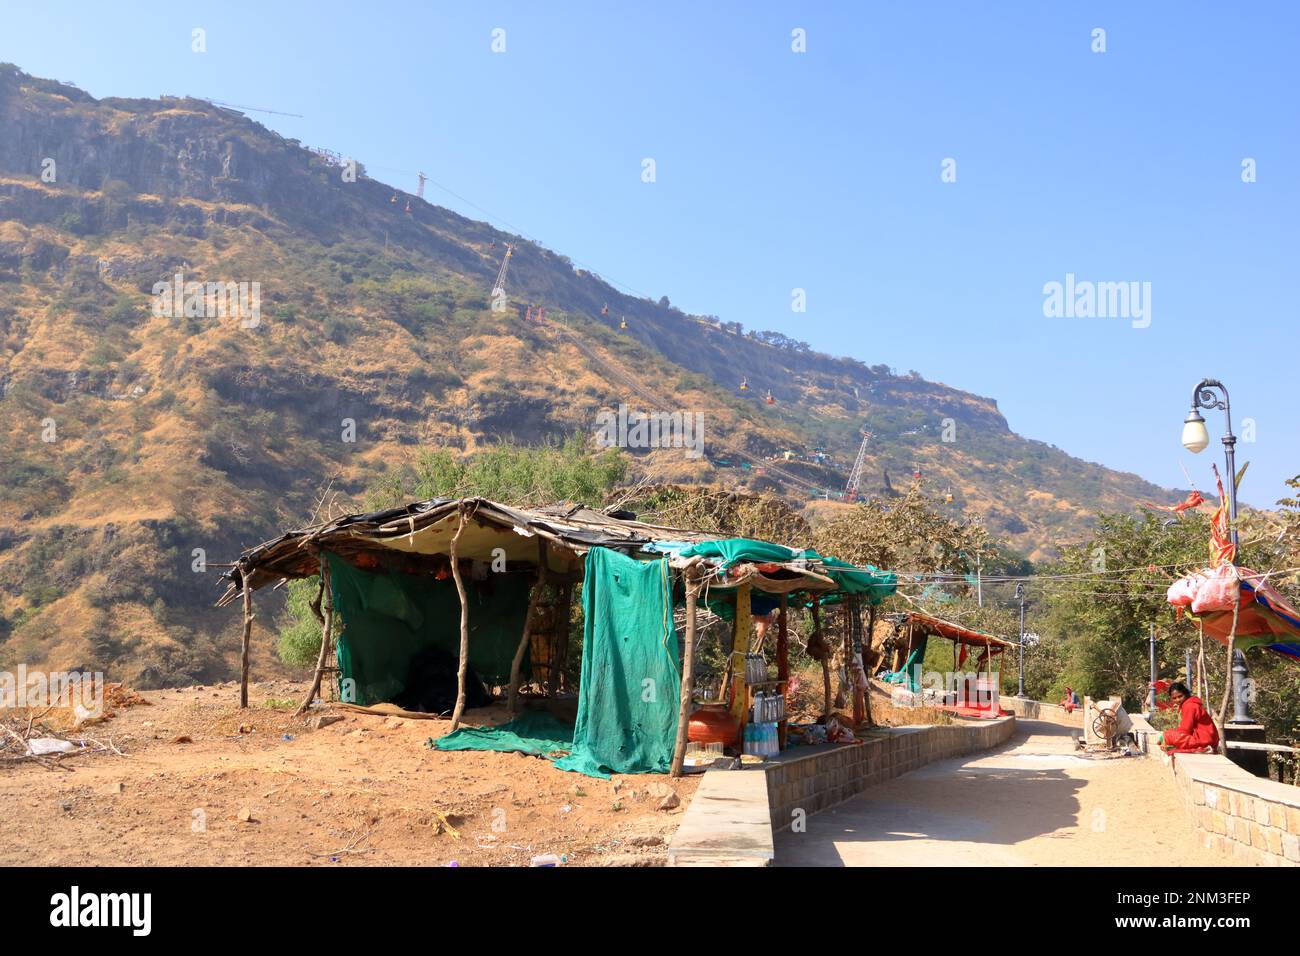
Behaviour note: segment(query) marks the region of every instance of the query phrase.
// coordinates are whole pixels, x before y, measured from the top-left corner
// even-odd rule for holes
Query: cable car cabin
[[[620,330],[627,330],[627,323],[625,318],[621,318],[619,326]]]
[[[775,404],[775,399],[769,389],[764,400],[767,405],[771,405]]]
[[[395,191],[390,199],[390,204],[397,204],[397,195]]]
[[[748,390],[749,386],[747,380],[747,378],[743,378],[738,388],[742,391]]]
[[[609,308],[607,304],[602,307],[601,314],[603,316],[609,316]]]

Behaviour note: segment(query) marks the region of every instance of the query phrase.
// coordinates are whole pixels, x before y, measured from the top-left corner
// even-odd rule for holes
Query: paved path
[[[783,866],[952,866],[1061,865],[1066,866],[1217,865],[1223,860],[1198,847],[1176,787],[1156,758],[1096,760],[1076,755],[1071,729],[1042,721],[1018,720],[1017,735],[1002,747],[980,754],[940,761],[887,782],[838,807],[807,818],[807,833],[781,832],[775,839],[775,864]]]

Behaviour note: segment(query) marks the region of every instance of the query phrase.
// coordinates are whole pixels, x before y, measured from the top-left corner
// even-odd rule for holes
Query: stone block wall
[[[1300,788],[1254,776],[1220,754],[1167,754],[1155,747],[1154,733],[1142,717],[1133,717],[1135,728],[1151,732],[1151,751],[1163,761],[1182,797],[1189,821],[1205,847],[1242,865],[1281,866],[1300,866]]]
[[[1018,717],[1046,721],[1058,725],[1081,729],[1083,725],[1083,707],[1076,708],[1072,713],[1068,713],[1059,705],[1004,695],[998,698],[999,705],[1004,709],[1010,711]]]
[[[1300,788],[1254,776],[1218,754],[1177,754],[1172,761],[1172,773],[1183,797],[1187,813],[1205,847],[1247,865],[1300,866]]]

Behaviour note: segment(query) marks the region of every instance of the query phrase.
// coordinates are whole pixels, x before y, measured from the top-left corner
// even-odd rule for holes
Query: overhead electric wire
[[[446,186],[426,176],[426,182],[474,209],[486,217],[490,224],[494,223],[513,231],[517,235],[538,246],[546,248],[545,244],[519,227],[513,224]],[[569,255],[570,261],[603,280],[638,297],[645,299],[652,298],[649,294],[635,288]],[[365,168],[401,173],[405,175],[419,175],[413,172],[390,167],[374,166],[367,164]]]

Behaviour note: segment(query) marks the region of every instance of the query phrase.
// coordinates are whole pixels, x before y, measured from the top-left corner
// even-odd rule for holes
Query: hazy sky
[[[1242,498],[1270,505],[1300,468],[1296,390],[1300,188],[1300,3],[1117,3],[387,3],[4,3],[0,14],[0,57],[32,73],[73,82],[97,96],[195,95],[302,115],[249,114],[284,135],[359,158],[376,177],[414,192],[417,169],[431,176],[427,199],[525,233],[637,294],[665,295],[682,308],[796,336],[822,350],[880,363],[996,398],[1015,431],[1167,485],[1185,486],[1180,459],[1202,491],[1212,489],[1208,452],[1191,457],[1178,440],[1195,382],[1220,377],[1232,391],[1235,426],[1253,418],[1255,441],[1239,444],[1239,460],[1253,461]],[[1145,314],[1099,318],[1044,316],[1045,283],[1150,282]],[[807,312],[791,311],[793,289],[806,289]],[[203,28],[206,52],[193,52],[193,29]],[[1243,183],[1243,160],[1253,160],[1257,182]],[[794,30],[805,30],[806,52],[792,51]],[[955,160],[956,182],[943,182],[944,160]],[[643,160],[654,159],[655,182],[643,182]],[[493,52],[493,30],[504,30],[504,52]],[[1223,415],[1205,414],[1217,440]]]

